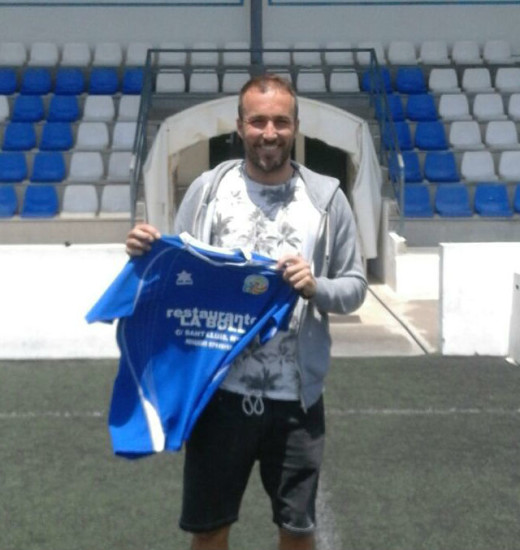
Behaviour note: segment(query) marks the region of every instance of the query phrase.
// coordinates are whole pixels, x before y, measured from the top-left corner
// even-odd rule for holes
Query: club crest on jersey
[[[193,285],[192,274],[184,270],[178,273],[177,274],[176,285],[179,286],[186,286]]]
[[[249,275],[244,281],[243,292],[255,295],[258,295],[264,293],[268,290],[269,285],[269,281],[265,276],[261,275]]]

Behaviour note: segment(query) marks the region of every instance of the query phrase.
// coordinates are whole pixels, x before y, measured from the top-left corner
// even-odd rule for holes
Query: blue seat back
[[[18,85],[16,73],[14,69],[10,68],[0,68],[0,95],[10,95],[15,93],[18,89]]]
[[[56,151],[69,150],[73,145],[73,134],[71,124],[67,122],[47,122],[43,127],[41,140],[39,146],[40,150],[47,151]]]
[[[28,185],[25,192],[21,213],[21,217],[30,218],[46,218],[55,216],[58,212],[59,206],[59,202],[57,192],[53,185],[41,184],[36,185]]]
[[[416,126],[414,139],[415,147],[424,150],[444,150],[448,149],[448,142],[443,122],[436,120],[434,121],[419,121]]]
[[[429,186],[421,184],[413,184],[404,186],[404,213],[405,217],[415,217],[424,218],[433,217],[433,209],[431,203]]]
[[[36,147],[36,133],[33,124],[28,122],[9,122],[5,128],[3,145],[2,148],[6,151],[27,151]]]
[[[42,152],[38,152],[34,158],[31,180],[33,182],[43,183],[60,182],[64,180],[66,176],[66,167],[64,158],[62,153],[54,151],[51,152],[46,151]]]
[[[52,89],[52,79],[50,70],[48,68],[38,67],[28,67],[24,72],[22,76],[20,92],[23,94],[32,95],[44,95],[50,93]]]
[[[50,121],[73,122],[79,119],[80,115],[80,110],[77,97],[72,95],[55,95],[51,98],[47,120]]]
[[[0,152],[0,182],[9,183],[15,183],[20,182],[27,178],[28,174],[27,162],[26,161],[25,154],[21,152]]]
[[[395,80],[395,87],[398,92],[404,94],[424,94],[427,90],[427,86],[424,74],[420,67],[399,67],[397,70]]]
[[[15,98],[12,116],[12,121],[27,122],[37,122],[43,120],[44,116],[44,106],[42,97],[37,95],[23,95],[21,94]]]
[[[90,74],[89,84],[88,89],[89,93],[96,95],[111,95],[117,93],[119,90],[119,79],[117,71],[115,68],[107,67],[94,67]]]
[[[514,199],[513,205],[515,212],[520,213],[520,184],[517,184],[515,188]]]
[[[18,201],[15,189],[13,185],[8,185],[4,184],[0,186],[0,218],[4,218],[11,217],[16,214],[18,207]]]
[[[55,94],[64,95],[81,95],[85,90],[85,78],[82,70],[78,68],[61,68],[57,71],[54,92]]]
[[[401,151],[405,151],[413,149],[413,143],[410,128],[406,121],[399,121],[392,124],[394,128],[398,144]],[[383,133],[383,141],[384,145],[388,148],[392,148],[392,137],[391,128],[389,124],[385,124],[385,129]]]
[[[450,151],[444,152],[430,151],[426,153],[424,168],[424,174],[426,179],[431,182],[442,183],[455,183],[460,181],[456,160],[454,154]]]
[[[406,117],[413,121],[430,121],[438,119],[438,114],[434,98],[431,94],[423,94],[409,95],[407,100],[406,109]]]
[[[387,101],[387,107],[385,115],[387,120],[390,118],[395,122],[402,121],[405,119],[405,113],[400,94],[391,93],[386,95]],[[383,113],[383,102],[381,97],[377,97],[375,103],[376,116],[377,115],[379,119]]]
[[[435,196],[435,210],[440,216],[447,217],[469,217],[473,215],[473,211],[470,204],[470,199],[468,189],[464,184],[458,183],[451,183],[449,184],[440,184],[437,188]]]
[[[501,183],[489,183],[483,182],[476,185],[475,192],[475,210],[479,215],[487,217],[509,217],[513,215],[513,211],[509,202],[509,198],[506,185]]]
[[[380,78],[377,77],[377,72],[367,69],[363,72],[361,80],[361,89],[366,92],[376,91],[381,93],[384,89],[389,95],[393,90],[390,71],[385,67],[380,67],[379,72]]]
[[[139,67],[132,67],[126,69],[123,75],[122,84],[122,94],[129,94],[136,95],[141,94],[143,86],[144,76],[144,70]]]

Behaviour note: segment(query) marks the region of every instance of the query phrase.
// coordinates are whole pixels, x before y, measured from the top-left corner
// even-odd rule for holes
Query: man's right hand
[[[153,226],[148,224],[142,223],[143,224],[138,224],[128,233],[126,241],[126,251],[131,257],[140,256],[149,251],[153,242],[161,236],[159,231]]]

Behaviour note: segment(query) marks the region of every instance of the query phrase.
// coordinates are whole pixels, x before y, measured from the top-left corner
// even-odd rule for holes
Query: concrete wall
[[[507,356],[509,351],[510,330],[516,330],[510,326],[513,297],[514,275],[520,271],[520,243],[455,243],[441,245],[440,258],[440,320],[441,350],[443,355],[488,355]]]

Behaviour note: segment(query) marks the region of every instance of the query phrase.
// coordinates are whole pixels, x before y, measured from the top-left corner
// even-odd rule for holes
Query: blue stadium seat
[[[18,207],[18,202],[16,193],[15,189],[13,185],[0,185],[0,218],[6,218],[11,217],[16,214]]]
[[[67,122],[47,122],[43,127],[42,134],[39,146],[40,150],[47,151],[62,151],[71,149],[73,145],[73,134],[71,124]]]
[[[368,69],[363,72],[361,80],[361,89],[366,92],[375,91],[381,92],[383,88],[388,94],[393,91],[390,72],[386,67],[382,67],[379,71],[383,86],[381,86],[381,81],[378,79],[374,79],[374,82],[372,82],[372,72]]]
[[[113,95],[119,91],[119,79],[117,71],[115,68],[107,67],[95,67],[91,70],[88,89],[89,93],[97,95]]]
[[[33,167],[31,178],[31,182],[42,183],[60,182],[64,180],[66,175],[66,167],[65,160],[62,153],[54,151],[50,152],[45,151],[36,153],[34,158]]]
[[[475,192],[475,203],[474,207],[476,212],[480,215],[486,217],[511,217],[513,213],[509,200],[506,184],[496,183],[487,183],[483,182],[476,185]]]
[[[54,91],[55,94],[64,95],[81,95],[85,90],[85,79],[83,71],[78,68],[68,68],[61,68],[57,71],[56,76]]]
[[[403,151],[402,153],[405,169],[405,183],[419,183],[423,181],[423,175],[421,169],[420,162],[418,154],[414,151]]]
[[[397,70],[395,80],[395,88],[399,93],[406,94],[424,94],[427,90],[427,84],[426,79],[422,70],[420,67],[399,67]]]
[[[406,116],[409,120],[416,121],[432,121],[438,119],[438,114],[433,95],[429,94],[417,94],[413,95],[409,95],[408,98],[406,108]]]
[[[22,94],[31,95],[44,95],[50,93],[52,89],[52,80],[50,71],[48,68],[40,67],[29,67],[23,72],[21,79],[21,86],[20,90]]]
[[[10,95],[16,92],[18,88],[17,78],[15,70],[11,68],[0,68],[0,95]]]
[[[451,183],[449,184],[440,184],[437,188],[435,198],[435,210],[440,216],[447,217],[471,217],[473,213],[470,203],[468,188],[464,184],[458,183]]]
[[[12,121],[27,122],[37,122],[44,119],[44,106],[42,97],[37,95],[18,95],[14,102],[12,116]]]
[[[391,93],[386,95],[387,100],[387,104],[386,119],[390,119],[389,114],[394,122],[403,121],[405,118],[405,114],[400,94],[395,94]],[[382,101],[380,97],[377,97],[375,103],[376,116],[381,117],[383,112]]]
[[[25,192],[23,203],[20,215],[25,218],[44,218],[53,217],[58,213],[59,203],[57,192],[53,185],[42,184],[40,185],[28,185]]]
[[[395,130],[396,136],[400,150],[404,151],[413,149],[413,143],[410,128],[406,121],[400,121],[398,122],[394,122],[393,126]],[[392,148],[392,138],[391,127],[387,124],[385,126],[385,130],[383,134],[383,141],[384,145],[388,148]]]
[[[24,122],[9,122],[5,128],[3,144],[2,148],[6,151],[25,151],[30,150],[36,147],[36,134],[34,126],[32,123]]]
[[[444,152],[432,151],[426,153],[424,168],[424,174],[426,179],[431,182],[440,183],[455,183],[460,182],[460,178],[455,157],[451,151]]]
[[[520,213],[520,184],[517,184],[515,188],[514,198],[513,203],[514,211],[518,213]]]
[[[421,184],[414,184],[410,185],[405,185],[404,190],[404,213],[405,217],[424,218],[428,218],[433,217],[433,211],[430,198],[429,186]]]
[[[47,117],[47,121],[60,122],[73,122],[79,119],[80,115],[80,110],[78,100],[76,96],[68,95],[54,95],[51,99],[49,106],[49,111]]]
[[[143,86],[144,74],[144,70],[139,67],[133,67],[125,69],[123,76],[122,83],[122,94],[132,94],[136,95],[141,93]]]
[[[28,174],[27,162],[26,161],[25,154],[21,152],[0,152],[0,182],[9,183],[15,183],[20,182],[27,178]]]
[[[424,150],[445,150],[449,148],[445,130],[443,122],[438,121],[419,121],[416,126],[414,139],[416,148]]]

